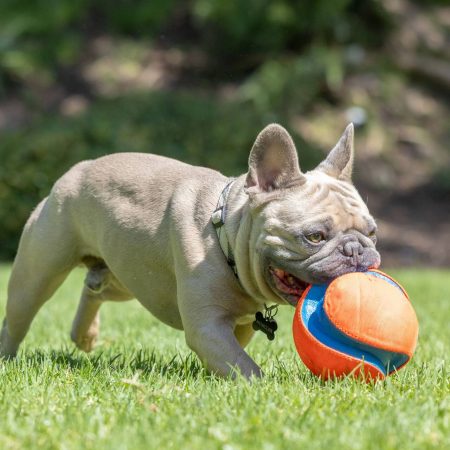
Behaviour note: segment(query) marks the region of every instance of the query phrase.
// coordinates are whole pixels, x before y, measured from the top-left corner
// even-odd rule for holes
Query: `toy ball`
[[[418,321],[414,310],[404,289],[388,275],[376,270],[372,270],[362,273],[349,273],[335,279],[327,285],[310,285],[304,292],[297,305],[293,323],[293,335],[296,348],[302,360],[312,373],[324,379],[339,377],[350,374],[367,380],[383,378],[404,366],[410,359],[415,351],[418,335]]]

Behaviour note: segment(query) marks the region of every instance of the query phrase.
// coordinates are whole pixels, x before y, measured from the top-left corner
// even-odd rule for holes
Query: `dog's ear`
[[[347,127],[336,145],[330,152],[325,160],[321,162],[316,169],[321,171],[333,177],[344,181],[351,182],[351,179],[353,167],[354,153],[354,128],[351,122]]]
[[[303,180],[303,175],[300,170],[296,148],[294,143],[288,132],[281,126],[277,124],[270,124],[261,131],[257,137],[249,156],[249,170],[247,175],[245,187],[247,193],[269,192],[278,189],[290,187]]]

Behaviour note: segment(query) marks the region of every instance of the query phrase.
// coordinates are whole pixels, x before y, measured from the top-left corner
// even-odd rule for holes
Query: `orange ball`
[[[363,273],[349,273],[335,279],[327,285],[310,285],[304,292],[297,305],[293,323],[293,335],[296,348],[302,360],[312,373],[325,379],[351,374],[369,379],[383,378],[404,366],[410,359],[415,351],[418,335],[418,321],[414,310],[404,289],[392,278],[380,271],[371,270]]]

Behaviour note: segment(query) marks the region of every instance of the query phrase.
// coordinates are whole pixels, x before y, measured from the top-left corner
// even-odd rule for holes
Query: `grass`
[[[419,345],[413,361],[402,371],[382,382],[367,384],[350,379],[325,383],[311,376],[299,360],[294,349],[290,328],[292,309],[284,308],[280,313],[278,337],[270,343],[260,333],[249,346],[249,352],[262,366],[268,376],[250,385],[241,379],[235,382],[215,378],[206,374],[186,347],[182,334],[159,323],[136,302],[125,304],[110,303],[103,306],[101,340],[97,349],[90,356],[73,349],[68,336],[83,276],[82,271],[76,271],[38,315],[23,345],[18,360],[0,363],[0,449],[178,449],[323,449],[409,449],[450,448],[450,396],[448,355],[450,339],[450,271],[407,270],[391,272],[409,292],[419,317],[420,327]],[[10,266],[0,267],[1,306],[3,310]]]

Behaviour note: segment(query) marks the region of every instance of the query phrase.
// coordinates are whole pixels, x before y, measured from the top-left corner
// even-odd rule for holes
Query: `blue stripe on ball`
[[[364,361],[372,365],[385,375],[404,364],[408,360],[408,356],[400,353],[391,352],[362,343],[348,336],[339,330],[329,319],[325,312],[323,307],[325,292],[329,285],[313,285],[309,291],[303,303],[301,311],[301,317],[304,325],[315,338],[324,345],[342,353]],[[387,277],[386,281],[391,281]]]
[[[395,281],[384,275],[378,272],[372,271],[368,270],[370,271],[365,272],[365,274],[377,277],[378,278],[382,279],[403,292],[403,291],[400,287]]]

